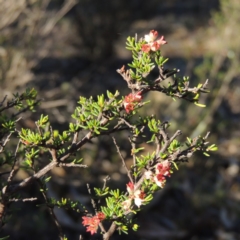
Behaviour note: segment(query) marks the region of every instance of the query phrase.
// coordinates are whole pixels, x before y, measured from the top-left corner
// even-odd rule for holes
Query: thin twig
[[[57,23],[59,21],[63,18],[63,16],[67,14],[78,2],[75,0],[66,0],[63,7],[55,14],[55,17],[49,20],[42,30],[42,33],[44,36],[50,33],[54,27]]]
[[[17,199],[18,198],[9,199],[9,202],[16,202],[23,201],[21,202],[34,201],[38,199],[39,198],[34,197],[36,198],[33,197],[31,198]]]
[[[12,134],[13,133],[9,133],[5,139],[3,143],[1,143],[0,148],[1,146],[0,150],[0,154],[2,152],[8,141],[9,141]]]
[[[17,146],[15,150],[14,159],[14,161],[12,165],[12,168],[7,181],[8,182],[8,186],[12,181],[12,179],[14,175],[15,171],[14,167],[15,167],[17,160],[17,154],[21,141],[22,140],[19,140]]]
[[[162,130],[164,129],[160,129],[160,133],[161,133],[164,139],[164,145],[161,149],[160,152],[160,154],[164,153],[168,147],[169,147],[171,143],[175,138],[181,134],[181,131],[179,130],[177,130],[173,136],[172,135],[171,139],[168,139],[167,135],[166,135],[165,131]]]
[[[6,100],[7,99],[7,95],[5,95],[3,99],[0,103],[0,108]],[[0,112],[1,112],[1,111],[0,110]]]
[[[91,203],[95,211],[95,214],[97,214],[98,210],[97,211],[97,206],[93,198],[91,196]],[[106,231],[102,223],[100,221],[99,226],[101,229],[101,231],[105,233]],[[90,196],[92,195],[91,192],[90,186],[87,182],[86,186],[87,185],[88,192]]]
[[[126,170],[128,176],[131,182],[133,182],[133,180],[130,172],[126,165],[125,161],[122,155],[118,146],[116,142],[116,139],[112,136],[113,141],[115,146],[117,150],[117,152],[119,155],[122,161],[123,166]]]
[[[48,210],[53,219],[56,226],[58,230],[60,240],[64,240],[64,236],[61,225],[60,224],[54,212],[54,207],[53,207],[49,205],[49,201],[46,193],[44,189],[43,191],[41,191],[42,194],[47,205],[48,209]],[[43,190],[43,185],[41,181],[42,180],[37,179],[39,180],[37,181],[41,189],[42,188]]]
[[[76,132],[73,137],[72,146],[74,145],[75,146],[76,145],[79,133],[80,132]]]
[[[133,160],[133,170],[135,173],[136,169],[136,155],[134,151],[136,148],[136,143],[135,145],[136,139],[137,138],[133,136],[131,139],[130,136],[128,138],[131,144],[131,153]],[[136,181],[137,176],[134,176],[134,184]],[[132,180],[131,182],[133,182]]]
[[[77,167],[82,168],[86,168],[89,166],[82,164],[68,163],[59,163],[58,166],[61,167]]]
[[[110,178],[111,177],[107,176],[103,179],[103,185],[102,189],[103,191],[106,187],[107,183],[108,180],[109,182]],[[101,203],[101,198],[99,198],[98,203],[99,206]]]
[[[93,198],[91,198],[91,203],[95,211],[96,214],[97,212],[97,207],[95,202]],[[90,186],[88,183],[86,184],[88,192],[90,196],[92,195],[90,187]]]
[[[15,114],[12,115],[13,119],[14,118],[24,112],[25,112],[30,109],[30,106],[28,106],[24,108],[20,111]],[[32,106],[33,107],[37,106],[39,102],[41,102],[42,99],[40,99],[36,101]],[[8,108],[10,108],[9,106]]]

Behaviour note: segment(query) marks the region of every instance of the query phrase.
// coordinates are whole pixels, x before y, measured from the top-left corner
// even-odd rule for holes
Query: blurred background
[[[48,114],[54,129],[67,130],[70,117],[80,96],[93,96],[118,89],[123,95],[129,92],[125,82],[115,71],[131,60],[131,53],[125,49],[126,36],[143,36],[153,29],[164,35],[168,43],[162,49],[162,54],[170,59],[166,67],[181,69],[180,74],[190,76],[192,84],[209,79],[210,94],[206,94],[200,101],[208,106],[202,109],[180,100],[174,102],[169,98],[158,93],[151,93],[147,98],[151,100],[151,107],[144,110],[146,114],[155,114],[162,120],[171,121],[171,132],[181,128],[183,134],[182,138],[204,135],[207,131],[211,131],[210,141],[218,145],[219,151],[208,158],[202,155],[197,155],[186,164],[182,164],[179,171],[175,171],[167,183],[165,188],[157,193],[153,202],[137,217],[140,224],[140,231],[121,236],[115,235],[113,239],[131,239],[152,240],[156,239],[205,240],[240,240],[240,178],[239,174],[240,160],[240,6],[239,0],[170,0],[166,1],[154,0],[143,1],[133,0],[99,1],[86,0],[0,0],[0,97],[22,91],[27,87],[33,87],[37,89],[42,102],[37,114],[25,114],[18,127],[36,128],[34,123],[41,113]],[[56,168],[50,173],[53,177],[49,187],[49,196],[57,198],[68,197],[86,204],[91,208],[86,187],[87,181],[93,187],[102,185],[103,177],[110,175],[109,186],[124,189],[127,181],[121,162],[110,139],[106,137],[97,140],[85,147],[81,153],[85,163],[93,166],[89,170]],[[56,228],[47,210],[39,199],[39,206],[35,208],[35,203],[18,203],[13,205],[14,211],[13,216],[0,234],[0,237],[10,235],[11,240],[45,240],[58,239]],[[56,213],[67,237],[72,240],[79,239],[80,233],[87,239],[101,239],[98,235],[91,237],[86,233],[81,224],[81,215],[56,208]],[[131,161],[128,143],[124,140],[128,134],[124,133],[118,137],[118,142],[127,162]],[[37,195],[37,187],[33,185],[27,188],[32,197]],[[28,172],[20,171],[17,177],[21,179],[27,176]]]

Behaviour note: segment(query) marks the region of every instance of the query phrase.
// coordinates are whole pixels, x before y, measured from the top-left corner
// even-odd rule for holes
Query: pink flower
[[[156,51],[160,48],[160,44],[156,41],[152,43],[150,48],[152,51]]]
[[[166,181],[165,176],[161,175],[162,174],[157,174],[156,176],[155,174],[154,180],[157,185],[162,188],[164,187]]]
[[[125,98],[123,102],[124,107],[127,113],[129,113],[134,110],[134,104],[141,101],[143,97],[142,98],[141,92],[136,92],[138,93],[130,93],[129,95],[125,96]]]
[[[161,173],[165,175],[166,176],[170,176],[170,169],[171,163],[167,160],[164,161],[160,163],[156,164],[156,172],[157,174]]]
[[[134,110],[134,105],[132,103],[128,103],[125,105],[125,109],[127,113],[129,113]]]
[[[147,53],[151,51],[155,52],[156,51],[160,49],[161,45],[163,45],[167,43],[167,40],[166,42],[163,35],[160,39],[159,39],[155,41],[156,37],[157,39],[158,33],[159,32],[152,30],[151,30],[149,34],[144,36],[146,37],[144,38],[147,43],[148,44],[143,44],[141,47],[142,51]]]
[[[83,221],[82,224],[87,227],[86,230],[86,231],[91,233],[91,235],[92,235],[97,232],[98,227],[99,223],[105,219],[106,217],[104,213],[100,212],[98,213],[94,216],[92,217],[88,217],[84,216],[82,217]]]
[[[158,163],[156,166],[156,175],[154,176],[154,180],[157,185],[162,188],[163,187],[164,187],[166,180],[166,176],[170,177],[171,174],[170,169],[170,165],[172,165],[166,160],[161,163]]]
[[[127,190],[129,194],[129,199],[125,200],[123,203],[123,209],[125,210],[129,210],[131,206],[132,202],[133,198],[134,200],[134,202],[136,206],[140,207],[142,205],[142,201],[143,202],[146,195],[142,190],[138,190],[134,191],[134,184],[131,182],[130,181],[127,185]]]
[[[95,216],[93,217],[82,217],[83,221],[82,224],[87,227],[86,230],[86,231],[91,233],[91,235],[92,235],[97,232],[98,226],[100,222],[100,220]]]
[[[150,52],[151,48],[150,44],[143,44],[141,47],[142,51],[147,53]]]
[[[128,182],[130,183],[126,184],[128,193],[131,194],[134,192],[134,184],[132,182]]]
[[[164,38],[164,36],[160,36],[162,37],[155,42],[158,42],[159,45],[163,45],[168,43],[167,42]]]
[[[97,218],[101,221],[103,221],[106,217],[104,213],[102,212],[98,212],[96,215]]]

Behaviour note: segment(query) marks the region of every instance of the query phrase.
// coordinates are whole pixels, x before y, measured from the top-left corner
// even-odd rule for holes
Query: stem
[[[64,237],[62,229],[60,224],[59,223],[59,222],[54,212],[54,207],[50,206],[49,204],[49,200],[46,193],[43,185],[41,181],[42,180],[38,180],[38,185],[39,183],[40,188],[44,189],[44,191],[42,191],[42,194],[47,205],[48,209],[49,212],[58,230],[59,235],[59,239],[62,240],[64,240]]]
[[[114,222],[113,222],[110,227],[108,231],[103,235],[103,240],[109,240],[110,238],[116,230],[117,226]]]

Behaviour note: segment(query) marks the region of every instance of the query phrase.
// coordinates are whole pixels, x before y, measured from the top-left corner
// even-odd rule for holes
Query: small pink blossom
[[[170,177],[171,174],[170,169],[170,165],[171,165],[169,161],[166,160],[161,163],[158,163],[156,166],[156,175],[154,176],[154,180],[157,185],[162,188],[163,187],[164,187],[166,180],[166,176]]]
[[[86,231],[91,233],[91,235],[92,235],[97,232],[98,226],[100,222],[100,220],[95,216],[93,217],[82,217],[83,221],[82,223],[85,227],[86,225]]]
[[[164,38],[164,36],[160,36],[162,37],[155,42],[158,42],[159,45],[163,45],[168,43],[167,42]]]
[[[134,191],[134,184],[132,182],[128,182],[130,183],[126,184],[127,186],[127,190],[129,194],[129,198],[122,203],[123,205],[123,209],[125,210],[129,210],[131,206],[132,202],[132,200],[134,200],[135,205],[139,207],[142,205],[142,201],[143,202],[146,195],[142,190],[138,190]]]
[[[150,52],[151,48],[151,45],[149,44],[143,44],[141,47],[142,51],[147,53]]]
[[[170,176],[170,169],[171,163],[167,160],[164,161],[160,163],[156,164],[156,172],[157,174],[161,173],[165,176]]]
[[[155,52],[156,51],[160,49],[161,45],[163,45],[167,43],[167,40],[166,42],[163,35],[160,39],[156,40],[157,36],[158,36],[158,32],[153,30],[151,30],[149,34],[144,36],[146,37],[144,38],[147,43],[148,44],[143,44],[141,47],[142,51],[147,53],[151,51]]]
[[[155,174],[154,180],[157,185],[162,188],[165,186],[166,179],[165,178],[165,177],[160,174],[156,175]]]
[[[150,48],[152,51],[156,51],[160,48],[160,44],[156,41],[152,43]]]
[[[134,184],[132,182],[128,182],[130,183],[126,184],[128,193],[131,194],[134,192]]]
[[[141,101],[143,97],[141,94],[141,92],[136,92],[138,93],[130,93],[129,95],[125,96],[125,98],[123,102],[124,107],[127,113],[129,113],[134,110],[134,104]]]
[[[95,216],[91,217],[82,216],[84,217],[82,217],[83,221],[82,223],[85,227],[86,225],[86,231],[91,233],[91,235],[92,235],[97,232],[98,227],[99,223],[105,219],[106,217],[104,213],[100,212],[98,212]]]
[[[97,218],[101,221],[103,221],[106,217],[104,213],[102,212],[98,212],[96,215]]]

